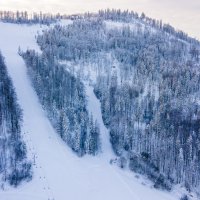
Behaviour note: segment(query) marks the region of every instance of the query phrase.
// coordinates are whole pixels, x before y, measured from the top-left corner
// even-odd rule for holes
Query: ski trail
[[[114,154],[110,141],[110,135],[108,130],[105,126],[103,122],[101,110],[101,104],[99,100],[96,97],[93,91],[93,87],[87,82],[85,82],[85,86],[88,103],[88,110],[90,114],[91,112],[95,121],[96,119],[99,124],[100,128],[100,138],[101,142],[102,156],[108,160],[109,162],[113,157],[117,157]]]
[[[25,133],[25,134],[27,138],[25,139],[26,143],[29,148],[29,152],[31,152],[31,156],[33,164],[33,169],[35,173],[35,171],[37,172],[36,174],[39,178],[40,179],[41,187],[44,190],[47,190],[43,192],[47,194],[48,200],[50,200],[54,199],[54,196],[52,191],[49,185],[48,178],[47,180],[45,172],[42,167],[41,165],[40,167],[40,163],[41,163],[38,158],[38,156],[31,139],[29,133]]]

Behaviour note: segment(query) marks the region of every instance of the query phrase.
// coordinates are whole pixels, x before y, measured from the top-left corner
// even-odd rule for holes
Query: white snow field
[[[178,200],[178,193],[169,193],[151,188],[149,184],[145,185],[141,182],[149,183],[143,178],[136,178],[134,173],[127,170],[121,170],[119,167],[109,164],[109,160],[114,157],[109,140],[108,130],[104,127],[101,114],[100,104],[93,92],[92,86],[86,85],[86,90],[88,97],[89,110],[98,121],[101,127],[102,153],[96,157],[88,156],[81,158],[77,157],[65,143],[59,137],[52,127],[41,106],[27,74],[27,70],[22,58],[17,54],[19,45],[23,51],[29,48],[33,48],[39,51],[35,38],[36,33],[43,29],[38,25],[29,26],[3,23],[0,23],[0,48],[7,64],[9,74],[13,80],[20,106],[23,110],[23,114],[24,122],[23,127],[24,139],[27,145],[28,155],[34,164],[33,167],[33,178],[31,182],[21,184],[18,188],[12,188],[6,185],[5,190],[0,190],[0,200],[113,200]]]

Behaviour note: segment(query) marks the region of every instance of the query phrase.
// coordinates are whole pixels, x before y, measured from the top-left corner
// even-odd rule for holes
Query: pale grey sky
[[[169,23],[177,28],[182,30],[194,37],[200,39],[200,0],[0,0],[0,10],[24,10],[33,11],[54,12],[54,13],[58,12],[70,14],[74,13],[78,13],[88,11],[96,11],[100,9],[111,8],[117,8],[133,10],[139,12],[139,13],[144,12],[148,16],[158,19],[162,19],[164,22]]]

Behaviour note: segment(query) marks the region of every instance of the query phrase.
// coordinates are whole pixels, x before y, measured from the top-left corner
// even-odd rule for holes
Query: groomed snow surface
[[[9,74],[13,80],[20,106],[23,110],[23,114],[24,122],[22,130],[27,147],[30,160],[34,163],[33,168],[33,178],[31,182],[21,184],[18,188],[12,188],[6,185],[5,190],[0,190],[0,200],[91,200],[178,200],[178,194],[174,192],[170,193],[151,188],[149,184],[145,185],[148,181],[143,178],[136,178],[135,174],[127,170],[122,170],[117,166],[109,164],[109,160],[115,157],[112,151],[109,141],[109,135],[107,130],[103,124],[101,113],[100,104],[94,95],[92,86],[86,85],[86,90],[88,97],[88,104],[89,110],[98,121],[101,127],[102,153],[96,157],[88,156],[81,158],[77,157],[65,143],[60,138],[52,127],[41,106],[27,74],[27,70],[22,58],[17,54],[19,45],[23,51],[30,47],[39,51],[35,39],[35,35],[44,28],[38,25],[29,26],[3,23],[0,23],[0,48],[7,64]]]

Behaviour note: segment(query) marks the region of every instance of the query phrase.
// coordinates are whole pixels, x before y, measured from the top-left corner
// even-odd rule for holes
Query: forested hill
[[[38,197],[50,199],[63,199],[67,197],[77,199],[95,199],[95,195],[103,199],[107,198],[126,199],[174,199],[178,196],[180,200],[197,199],[195,194],[200,195],[200,42],[184,33],[161,21],[148,18],[144,13],[140,15],[134,12],[107,9],[101,10],[97,13],[90,13],[70,15],[33,14],[30,18],[27,12],[0,12],[0,46],[5,57],[6,63],[0,53],[0,179],[16,186],[23,180],[31,180],[32,184],[22,196],[30,191],[33,199],[38,198],[32,194],[38,191]],[[27,159],[27,148],[32,157],[32,164]],[[19,98],[19,106],[16,98],[15,89]],[[14,87],[7,71],[7,67],[10,73]],[[166,189],[171,192],[161,192]],[[24,115],[20,108],[24,109]],[[24,130],[24,142],[22,135]],[[32,180],[32,170],[34,175]]]
[[[42,35],[38,35],[37,40],[43,52],[43,56],[53,58],[53,62],[64,64],[68,71],[76,71],[82,79],[90,79],[94,87],[95,94],[101,102],[101,106],[104,123],[110,131],[110,139],[114,150],[124,163],[128,163],[130,169],[139,173],[145,174],[155,182],[155,187],[171,189],[173,184],[183,184],[189,190],[199,187],[200,179],[200,137],[199,133],[200,125],[200,90],[199,86],[200,80],[200,71],[199,54],[200,46],[198,41],[189,37],[184,33],[162,23],[148,18],[143,15],[139,16],[134,13],[107,10],[101,11],[97,14],[89,14],[73,19],[73,23],[66,27],[58,26],[46,31]]]

